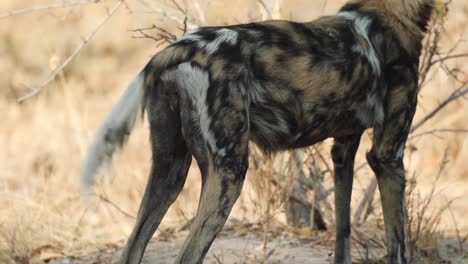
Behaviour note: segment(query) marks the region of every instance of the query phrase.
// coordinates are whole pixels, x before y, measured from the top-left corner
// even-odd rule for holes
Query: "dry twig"
[[[134,216],[129,213],[125,211],[109,199],[106,193],[102,190],[101,189],[101,194],[98,195],[99,200],[104,202],[112,206],[113,207],[125,216],[129,218],[134,220],[136,219],[135,216]]]
[[[410,138],[409,136],[409,140],[419,137],[427,135],[433,135],[439,133],[468,133],[468,129],[449,129],[446,128],[442,129],[434,129],[417,134],[413,135]]]
[[[177,40],[177,36],[164,29],[153,24],[151,27],[143,28],[138,28],[134,30],[130,30],[130,32],[135,32],[141,34],[141,36],[132,36],[135,38],[148,38],[153,40],[157,42],[157,46],[159,46],[165,44],[165,43],[170,44],[176,41]],[[155,30],[157,31],[156,35],[151,35],[145,32]]]
[[[272,19],[272,14],[271,12],[263,0],[258,0],[259,4],[261,5],[263,10],[266,12],[267,16],[268,19]]]

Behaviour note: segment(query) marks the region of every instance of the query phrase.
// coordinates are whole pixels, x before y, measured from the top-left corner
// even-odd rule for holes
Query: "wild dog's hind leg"
[[[190,232],[181,250],[176,263],[186,264],[191,263],[202,263],[205,256],[217,234],[223,227],[241,191],[248,165],[248,125],[247,112],[243,102],[232,89],[228,96],[214,99],[225,101],[213,107],[213,111],[218,113],[212,118],[210,129],[211,142],[206,139],[206,131],[200,130],[194,126],[190,125],[194,115],[191,110],[182,110],[183,116],[183,128],[184,134],[195,157],[202,173],[202,188],[198,211]],[[201,114],[195,112],[195,117]]]
[[[405,187],[406,183],[403,159],[405,145],[415,110],[417,97],[416,90],[416,81],[409,76],[410,71],[393,74],[394,78],[405,83],[389,88],[384,121],[382,126],[374,128],[374,142],[371,150],[367,155],[367,159],[370,166],[376,175],[380,192],[384,218],[387,243],[387,263],[391,264],[398,263],[407,263],[405,252],[406,251],[405,232]],[[413,75],[416,76],[416,69],[414,69]]]
[[[199,208],[194,222],[192,226],[191,231],[184,244],[176,262],[177,263],[202,263],[204,258],[216,236],[223,227],[228,217],[233,206],[240,194],[244,179],[247,166],[247,154],[240,157],[232,157],[228,164],[223,162],[217,166],[210,164],[208,170],[208,175],[206,175],[206,179],[200,199]]]
[[[334,165],[334,178],[335,198],[336,232],[335,255],[335,263],[351,263],[351,237],[350,214],[350,205],[353,181],[354,163],[355,157],[360,141],[361,133],[349,137],[335,138],[331,153]]]
[[[153,159],[151,171],[146,188],[139,210],[136,224],[121,257],[120,263],[140,263],[147,244],[156,230],[169,207],[175,200],[182,189],[185,182],[188,171],[191,161],[191,153],[187,150],[185,142],[182,136],[181,127],[180,116],[175,95],[164,91],[167,87],[161,85],[156,88],[152,88],[147,100],[147,112],[150,128]]]

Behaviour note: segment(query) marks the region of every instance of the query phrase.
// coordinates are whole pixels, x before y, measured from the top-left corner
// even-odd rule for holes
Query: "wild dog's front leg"
[[[359,144],[361,136],[361,132],[359,134],[352,136],[340,138],[336,138],[331,152],[334,165],[334,172],[335,204],[336,226],[335,260],[335,263],[351,263],[351,238],[350,215],[350,205],[353,181],[354,160]]]
[[[367,155],[367,159],[370,166],[376,175],[380,192],[384,218],[387,243],[387,263],[391,264],[398,263],[407,263],[406,255],[405,228],[405,186],[406,184],[403,160],[404,148],[416,107],[417,102],[417,79],[413,77],[418,75],[415,67],[414,69],[402,69],[402,71],[396,71],[392,74],[395,79],[399,81],[398,85],[390,86],[388,93],[384,120],[382,124],[375,127],[374,132],[374,142],[371,150]]]
[[[387,263],[407,263],[405,252],[406,251],[405,230],[405,217],[404,213],[405,209],[405,175],[402,160],[397,161],[382,159],[375,153],[372,151],[367,154],[367,159],[369,164],[374,171],[377,177],[380,192],[384,218],[387,243]]]

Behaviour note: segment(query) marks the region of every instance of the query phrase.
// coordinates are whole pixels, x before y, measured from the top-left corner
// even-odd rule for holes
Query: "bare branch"
[[[130,32],[136,32],[142,35],[140,36],[132,36],[135,38],[148,38],[153,40],[157,42],[157,46],[159,46],[165,43],[171,44],[177,40],[177,36],[164,29],[165,28],[158,27],[155,25],[150,26],[152,27],[142,28],[138,28],[134,30],[130,30]],[[157,31],[156,35],[151,35],[145,32],[148,31],[152,31],[150,30],[155,30]],[[180,30],[186,30],[186,28],[182,29]]]
[[[176,9],[182,13],[184,15],[186,15],[187,11],[180,6],[177,2],[176,0],[170,0],[172,4],[176,7]]]
[[[457,58],[468,57],[468,53],[464,53],[462,54],[450,55],[440,58],[436,60],[433,60],[430,64],[430,66],[435,65],[433,64],[444,62],[444,61]]]
[[[98,198],[102,201],[112,206],[113,207],[125,216],[129,218],[134,220],[136,219],[135,216],[134,216],[127,212],[122,209],[109,199],[105,193],[103,194],[99,194]]]
[[[354,222],[358,225],[364,223],[372,210],[371,211],[375,190],[376,192],[377,186],[377,179],[373,178],[366,189],[366,190],[362,199],[354,215]]]
[[[187,27],[188,17],[185,17],[183,25],[183,28],[178,27],[178,29],[182,31],[182,35],[185,35],[187,33],[188,29]]]
[[[139,0],[141,3],[154,12],[163,16],[171,20],[181,24],[182,23],[184,23],[184,19],[186,18],[183,19],[177,16],[170,14],[164,10],[154,5],[147,0]],[[198,27],[199,25],[195,23],[191,22],[187,23],[188,28],[191,29]]]
[[[271,12],[263,0],[258,0],[258,1],[262,7],[264,11],[265,11],[267,15],[267,19],[272,19],[272,15]]]
[[[407,139],[409,139],[410,140],[419,137],[427,135],[431,135],[439,133],[468,133],[468,129],[454,129],[447,128],[443,129],[434,129],[417,134],[413,135]]]
[[[0,15],[0,19],[8,18],[8,17],[24,15],[30,13],[40,11],[55,9],[64,8],[68,8],[77,6],[82,5],[92,4],[100,2],[102,0],[77,0],[73,2],[67,2],[55,3],[27,8],[10,11],[5,12],[1,14]]]
[[[201,7],[198,0],[192,0],[193,3],[197,11],[199,18],[200,21],[202,26],[206,25],[206,18],[205,13]]]
[[[465,95],[468,94],[468,88],[460,88],[456,90],[447,98],[421,120],[413,126],[410,132],[411,133],[418,129],[419,128],[425,123],[433,117],[440,111],[445,107],[452,102]]]
[[[41,84],[34,88],[28,93],[17,100],[18,103],[21,103],[30,98],[35,96],[41,92],[50,82],[54,80],[57,75],[70,63],[89,42],[95,35],[114,14],[122,4],[126,0],[117,0],[117,1],[107,14],[97,25],[92,32],[91,32],[84,38],[80,44],[66,60],[52,71],[49,75]]]
[[[315,152],[318,156],[322,162],[325,166],[328,172],[332,173],[333,171],[333,170],[329,164],[327,159],[323,156],[321,152],[316,145],[313,145],[312,147],[315,151]]]

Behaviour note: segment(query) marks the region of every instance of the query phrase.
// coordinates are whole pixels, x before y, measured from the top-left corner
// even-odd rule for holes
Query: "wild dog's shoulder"
[[[352,27],[358,31],[366,31],[370,42],[374,47],[379,56],[382,66],[399,64],[400,65],[413,65],[417,64],[421,49],[422,29],[418,29],[415,34],[414,27],[417,22],[411,23],[409,22],[412,15],[408,10],[408,13],[398,12],[390,10],[389,6],[389,2],[399,2],[396,0],[384,0],[380,1],[368,0],[359,0],[349,2],[340,9],[336,16],[350,20],[355,25]],[[403,5],[401,1],[401,7],[394,6],[395,9],[402,8]]]

